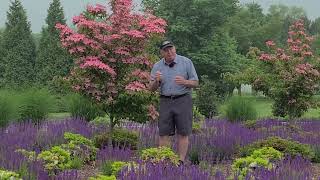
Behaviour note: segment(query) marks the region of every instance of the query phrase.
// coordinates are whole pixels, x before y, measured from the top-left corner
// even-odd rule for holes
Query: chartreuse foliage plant
[[[271,147],[265,147],[256,150],[255,149],[251,155],[243,158],[239,158],[234,161],[232,165],[233,171],[237,174],[239,179],[242,180],[246,178],[247,174],[251,169],[259,167],[263,167],[265,168],[272,169],[273,165],[272,162],[279,160],[283,157],[283,154],[279,151],[278,151]]]
[[[110,176],[100,175],[96,176],[98,177],[90,177],[89,180],[116,180],[117,179],[116,176],[112,175]]]
[[[118,161],[105,161],[103,165],[101,170],[102,170],[103,175],[109,176],[113,175],[117,176],[118,174],[121,170],[123,168],[127,166],[130,166],[131,164],[130,162]]]
[[[96,158],[97,149],[94,145],[94,144],[91,139],[86,138],[79,134],[77,134],[66,132],[65,134],[64,132],[64,137],[67,141],[69,143],[65,144],[62,144],[61,147],[71,153],[71,158],[74,159],[80,158],[83,162],[84,163],[88,163],[94,161]]]
[[[179,163],[179,159],[178,155],[173,152],[171,148],[166,147],[162,146],[163,147],[144,149],[146,150],[142,150],[141,157],[141,159],[145,161],[149,161],[153,163],[168,162],[175,164],[173,165],[178,165]]]
[[[34,151],[28,151],[24,149],[18,149],[14,151],[20,153],[23,155],[30,161],[35,161],[37,158],[36,152]]]
[[[22,180],[22,178],[20,178],[20,175],[12,171],[8,171],[6,170],[0,169],[0,179],[3,180]]]
[[[43,151],[38,155],[37,159],[38,159],[44,162],[44,169],[48,171],[49,175],[54,175],[63,170],[69,169],[72,167],[71,154],[71,153],[64,149],[59,146],[54,146],[49,150]]]
[[[37,155],[34,151],[28,151],[24,149],[18,149],[15,151],[22,154],[30,161],[40,160],[44,162],[44,167],[48,172],[50,176],[55,175],[60,172],[67,169],[79,169],[83,164],[93,162],[96,158],[97,148],[94,147],[94,143],[89,139],[86,138],[79,134],[77,134],[66,132],[63,137],[67,140],[67,144],[63,144],[59,146],[55,146],[48,150],[42,151]]]
[[[97,177],[98,178],[110,178],[117,177],[119,174],[122,169],[127,168],[126,171],[130,171],[132,167],[135,171],[138,166],[135,162],[131,162],[117,161],[107,161],[105,162],[104,162],[101,169],[102,173],[103,174]]]
[[[156,97],[153,93],[147,91],[147,85],[149,81],[149,73],[153,63],[148,52],[147,47],[154,36],[162,36],[165,32],[166,22],[162,19],[155,16],[149,13],[136,12],[132,10],[132,0],[111,0],[111,13],[107,12],[107,8],[101,5],[91,6],[87,6],[86,10],[78,16],[73,18],[74,29],[62,24],[57,24],[56,28],[60,31],[61,43],[76,60],[75,66],[71,71],[71,75],[66,79],[75,91],[85,96],[90,98],[96,103],[100,105],[110,118],[110,126],[111,130],[121,119],[128,119],[139,122],[144,122],[150,119],[156,119],[158,115],[154,106]]]
[[[117,161],[113,162],[111,166],[112,168],[112,175],[117,175],[123,167],[124,167],[129,165],[131,165],[126,162],[120,161]]]
[[[284,48],[278,47],[274,42],[270,40],[266,42],[268,48],[268,52],[263,52],[257,49],[252,48],[249,54],[254,58],[258,60],[256,69],[259,69],[254,75],[254,79],[252,83],[254,89],[262,92],[273,100],[274,100],[273,109],[273,114],[276,116],[294,118],[300,117],[310,108],[317,104],[313,99],[314,95],[319,92],[320,73],[319,72],[319,63],[318,56],[313,51],[311,47],[313,38],[307,34],[302,20],[298,20],[290,26],[288,34],[287,44]]]

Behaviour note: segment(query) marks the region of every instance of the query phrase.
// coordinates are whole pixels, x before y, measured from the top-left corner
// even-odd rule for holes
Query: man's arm
[[[184,86],[185,84],[185,86],[190,88],[194,88],[198,87],[199,83],[199,81],[197,80],[185,80]]]

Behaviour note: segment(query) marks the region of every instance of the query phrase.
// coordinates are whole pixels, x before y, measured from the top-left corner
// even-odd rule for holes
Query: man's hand
[[[155,80],[151,81],[150,82],[148,86],[148,89],[151,91],[156,91],[159,87],[162,77],[162,73],[159,71],[157,71],[155,76]]]
[[[156,79],[159,83],[161,81],[162,77],[162,73],[159,71],[157,71],[156,74]]]
[[[198,81],[194,80],[186,80],[184,77],[180,76],[176,76],[175,79],[176,84],[181,85],[183,85],[190,88],[194,88],[198,86]]]
[[[186,79],[185,81],[184,77],[180,76],[176,76],[175,79],[176,84],[181,85],[185,85],[186,83]]]

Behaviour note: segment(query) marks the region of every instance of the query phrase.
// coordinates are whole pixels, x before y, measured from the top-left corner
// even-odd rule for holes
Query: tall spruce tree
[[[2,63],[4,68],[3,78],[2,85],[5,86],[14,88],[21,87],[29,86],[33,82],[34,76],[34,68],[36,53],[35,44],[31,33],[30,24],[27,20],[26,12],[23,7],[19,0],[13,0],[11,4],[7,13],[7,20],[4,32],[2,36],[2,47],[1,47],[3,55]]]
[[[65,49],[62,48],[60,42],[59,33],[54,26],[58,23],[62,24],[66,24],[66,21],[64,15],[63,9],[61,5],[60,0],[53,0],[48,10],[48,14],[46,20],[46,26],[42,30],[41,37],[39,45],[38,54],[36,62],[37,80],[41,85],[49,85],[52,79],[56,77],[66,76],[68,73],[72,64],[72,59]]]
[[[4,68],[3,57],[2,41],[2,38],[3,30],[1,27],[0,30],[0,88],[3,83],[1,81],[3,81]]]

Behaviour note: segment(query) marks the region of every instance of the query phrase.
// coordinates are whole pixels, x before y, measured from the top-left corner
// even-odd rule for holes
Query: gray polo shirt
[[[188,80],[197,80],[198,82],[198,77],[192,61],[184,56],[176,55],[176,57],[174,60],[175,65],[173,67],[169,67],[169,65],[165,63],[165,59],[162,59],[155,64],[154,64],[153,68],[151,72],[151,80],[155,80],[157,70],[158,72],[159,70],[162,74],[162,78],[160,86],[160,94],[163,95],[168,96],[175,95],[179,95],[187,93],[191,93],[191,88],[181,85],[177,85],[174,80],[176,75],[177,76],[181,76]]]

